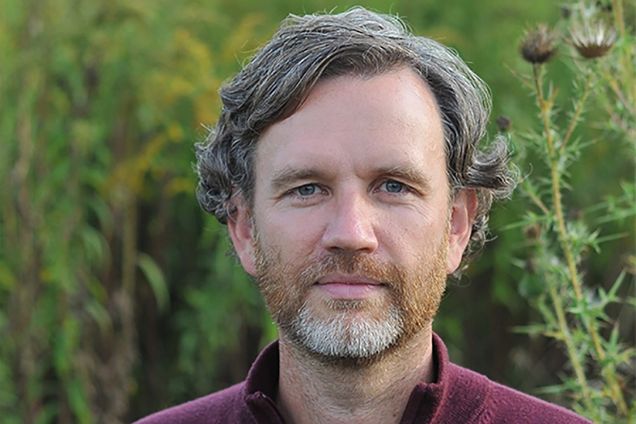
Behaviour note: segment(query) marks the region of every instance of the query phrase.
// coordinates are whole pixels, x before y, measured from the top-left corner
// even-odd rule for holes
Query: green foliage
[[[136,1],[4,0],[0,21],[0,175],[7,188],[0,191],[0,368],[0,418],[7,423],[128,422],[144,414],[241,380],[258,350],[277,335],[258,292],[229,254],[225,229],[200,211],[194,198],[193,142],[201,140],[219,113],[219,84],[238,70],[242,61],[273,32],[279,21],[288,14],[334,9],[322,0],[255,2],[251,0],[140,0]],[[554,229],[558,227],[550,199],[552,180],[547,172],[555,158],[542,152],[545,136],[530,131],[516,148],[528,177],[523,183],[525,196],[496,211],[491,223],[499,237],[474,266],[467,282],[451,288],[435,327],[449,343],[452,356],[467,365],[526,390],[547,385],[560,402],[582,404],[576,380],[554,381],[555,370],[571,371],[559,363],[559,352],[542,361],[548,355],[538,338],[511,338],[509,330],[536,315],[546,318],[528,329],[563,340],[551,292],[562,300],[567,323],[585,315],[598,324],[605,359],[597,361],[585,322],[570,330],[574,354],[584,365],[600,413],[614,415],[597,383],[628,366],[634,355],[626,336],[634,327],[634,317],[623,310],[636,261],[623,253],[633,247],[634,183],[623,177],[633,171],[633,148],[623,141],[633,139],[633,93],[627,90],[634,43],[633,27],[626,26],[607,59],[594,64],[550,64],[551,90],[546,85],[544,99],[575,99],[549,107],[550,133],[559,140],[570,121],[576,123],[557,163],[564,199],[567,237],[578,275],[587,279],[581,299],[572,299],[567,288],[568,274]],[[495,112],[512,116],[515,129],[534,126],[531,100],[508,71],[522,69],[513,43],[527,21],[548,19],[555,11],[553,1],[529,2],[450,0],[443,5],[397,1],[390,5],[378,0],[362,5],[404,16],[417,32],[432,36],[454,47],[493,88]],[[526,308],[525,296],[537,306],[537,314]],[[589,100],[577,101],[587,87]],[[635,13],[626,7],[624,22]],[[339,3],[338,12],[355,3]],[[612,166],[598,166],[600,157]],[[531,258],[522,253],[533,248]]]
[[[153,259],[149,255],[140,253],[138,257],[138,264],[150,286],[156,299],[159,310],[162,311],[167,308],[169,301],[168,291],[165,279],[161,270]]]
[[[591,255],[603,253],[603,243],[613,240],[630,239],[630,232],[608,233],[608,224],[634,217],[634,183],[625,179],[620,182],[623,191],[607,197],[608,201],[585,204],[566,199],[565,194],[574,190],[573,169],[582,161],[596,143],[615,143],[605,156],[595,158],[598,162],[621,168],[634,166],[634,132],[636,128],[636,92],[633,88],[635,52],[633,48],[634,28],[626,32],[621,2],[613,2],[614,16],[604,16],[603,6],[591,6],[580,2],[568,6],[569,38],[573,51],[570,57],[573,85],[571,106],[559,104],[558,85],[548,79],[549,66],[548,62],[532,63],[532,75],[524,80],[535,95],[539,130],[528,135],[530,141],[524,159],[534,154],[543,164],[522,181],[522,191],[530,202],[530,208],[523,219],[529,244],[534,247],[528,260],[533,266],[527,270],[532,289],[528,290],[528,280],[522,286],[524,295],[534,304],[542,319],[540,323],[520,329],[557,340],[565,350],[569,365],[559,384],[548,386],[541,392],[570,398],[574,409],[596,422],[634,422],[636,411],[629,401],[635,393],[628,383],[634,379],[635,350],[629,346],[631,335],[620,331],[620,322],[609,313],[614,304],[623,304],[628,289],[633,292],[634,287],[624,289],[627,273],[620,270],[614,282],[585,281],[584,265]],[[568,208],[586,209],[589,216],[568,213]],[[586,108],[592,109],[596,119],[584,120]],[[615,183],[605,189],[610,193],[615,190]],[[629,155],[616,155],[624,149]],[[592,100],[602,107],[593,108]],[[618,44],[614,46],[617,34],[620,38]],[[526,47],[537,47],[524,41]],[[555,45],[542,47],[557,49]]]

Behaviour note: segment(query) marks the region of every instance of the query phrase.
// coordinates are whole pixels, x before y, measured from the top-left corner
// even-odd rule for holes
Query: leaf
[[[561,385],[557,384],[555,385],[546,386],[536,389],[535,392],[536,394],[553,395],[557,395],[568,392],[569,388],[564,384]]]
[[[12,290],[15,287],[16,279],[14,274],[7,264],[4,262],[0,262],[0,289]]]
[[[163,312],[169,303],[169,295],[167,285],[162,271],[158,266],[152,257],[141,252],[138,257],[138,265],[140,268],[151,288],[155,297],[159,310]]]
[[[105,251],[107,250],[107,245],[101,233],[91,226],[84,226],[80,233],[83,246],[88,262],[92,264],[101,264],[105,255]]]
[[[104,332],[112,327],[112,323],[111,318],[106,308],[97,301],[91,300],[86,307],[87,312],[94,320],[102,331]]]
[[[512,331],[516,333],[532,335],[545,335],[545,333],[549,331],[548,327],[544,324],[536,324],[524,325],[512,327]]]
[[[77,421],[75,421],[83,424],[92,422],[91,413],[86,396],[86,392],[83,387],[79,378],[74,378],[66,383],[66,392],[68,397],[69,403]]]
[[[619,301],[618,296],[617,298],[617,293],[624,280],[626,275],[625,271],[622,271],[617,278],[615,282],[609,291],[607,297],[610,302],[615,302]]]
[[[35,424],[48,424],[52,422],[56,422],[55,419],[59,413],[59,407],[57,403],[52,402],[43,406],[39,408],[38,414],[35,420]],[[24,421],[17,419],[14,421],[10,418],[2,417],[8,421],[3,421],[4,424],[22,423]]]

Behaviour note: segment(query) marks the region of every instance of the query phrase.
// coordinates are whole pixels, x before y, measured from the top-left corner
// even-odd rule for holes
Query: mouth
[[[364,299],[377,294],[385,289],[385,284],[376,280],[370,279],[366,277],[353,275],[335,274],[330,274],[319,279],[314,285],[319,290],[329,297],[336,299],[350,300],[355,299]]]

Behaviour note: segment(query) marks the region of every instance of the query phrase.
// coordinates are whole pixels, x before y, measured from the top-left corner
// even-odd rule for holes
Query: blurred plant
[[[632,403],[635,353],[617,319],[609,317],[617,304],[634,309],[634,301],[627,298],[629,265],[610,283],[585,280],[585,264],[591,252],[600,253],[603,242],[633,234],[605,234],[605,223],[632,219],[636,213],[636,189],[633,181],[627,180],[619,182],[622,192],[599,203],[586,206],[569,204],[567,195],[570,190],[570,172],[593,142],[577,136],[599,129],[605,140],[616,144],[607,148],[609,154],[599,166],[627,166],[633,174],[636,121],[636,88],[634,84],[635,43],[634,28],[625,27],[622,1],[612,1],[609,17],[607,7],[598,2],[592,5],[579,2],[565,8],[564,18],[573,52],[566,60],[572,67],[574,90],[572,107],[559,103],[557,85],[549,78],[546,66],[556,49],[556,32],[543,25],[525,35],[520,48],[522,57],[532,65],[532,74],[523,80],[536,97],[540,129],[530,134],[528,144],[518,149],[523,160],[534,154],[542,160],[521,183],[522,192],[533,205],[522,220],[526,241],[532,248],[530,257],[520,262],[528,273],[520,289],[535,305],[543,321],[519,330],[556,339],[564,347],[571,369],[561,377],[563,383],[542,389],[547,393],[564,395],[570,399],[575,410],[597,422],[635,422],[636,406]],[[594,117],[582,120],[587,107],[593,107]],[[626,148],[628,154],[619,153]]]
[[[326,0],[257,2],[253,0],[123,0],[101,1],[51,0],[4,0],[0,22],[0,177],[5,184],[0,200],[0,423],[42,423],[129,422],[145,414],[239,381],[263,342],[276,337],[257,290],[227,255],[225,229],[200,212],[193,195],[192,142],[203,137],[201,123],[213,123],[219,108],[217,91],[221,81],[238,70],[242,58],[269,36],[284,15],[332,8]],[[510,119],[499,120],[502,131],[525,126],[528,114],[519,100],[520,89],[497,63],[510,61],[513,52],[506,45],[522,19],[544,16],[553,6],[553,1],[521,2],[488,0],[462,3],[462,8],[419,7],[416,2],[398,1],[394,7],[422,32],[446,41],[463,52],[492,87]],[[464,286],[442,304],[449,312],[437,320],[450,347],[455,345],[454,358],[467,362],[510,383],[514,378],[504,371],[512,361],[523,378],[517,385],[528,384],[524,367],[508,356],[509,335],[504,325],[512,309],[518,321],[525,320],[526,306],[508,284],[511,265],[502,251],[511,251],[518,237],[511,231],[499,236],[496,255],[486,251],[473,285]],[[611,95],[598,97],[593,85],[589,90],[600,110],[607,109],[615,137],[636,139],[628,115],[634,95],[626,93],[626,73],[603,72]],[[598,222],[614,226],[619,213],[629,218],[630,184],[623,193],[608,197],[608,204],[584,210]],[[612,264],[620,249],[615,240],[594,265]],[[624,33],[632,29],[616,27],[616,42],[607,55],[626,49]],[[546,232],[541,224],[528,228],[527,237],[539,237]],[[370,0],[369,7],[386,11],[386,1]],[[491,282],[497,309],[483,290]],[[495,351],[483,349],[486,336],[492,338]],[[598,176],[599,187],[607,187],[608,174]],[[500,210],[503,223],[509,222],[510,209]],[[545,377],[536,367],[531,375],[542,381]],[[617,155],[614,164],[619,165],[630,155]],[[623,70],[634,57],[623,54]],[[602,57],[596,64],[617,64]],[[345,0],[340,11],[356,3]],[[496,27],[489,24],[504,13]],[[532,357],[531,351],[522,350],[524,358]]]
[[[210,119],[217,111],[216,93],[220,80],[209,42],[223,19],[216,10],[193,1],[176,3],[163,0],[76,2],[71,0],[3,1],[0,28],[0,176],[6,187],[0,194],[0,423],[115,423],[127,421],[136,395],[146,400],[157,393],[168,398],[166,385],[148,383],[176,361],[162,361],[156,340],[167,337],[157,316],[181,300],[170,294],[170,278],[184,288],[201,274],[175,275],[182,269],[202,263],[210,254],[200,246],[202,216],[193,199],[194,176],[190,167],[191,151],[183,142],[196,139],[200,122]],[[192,374],[174,372],[171,383],[183,381],[206,367],[200,365]],[[253,17],[244,27],[235,37],[243,37],[255,27]],[[141,350],[144,355],[144,375],[135,375]],[[242,43],[242,39],[225,36],[226,42]],[[218,48],[218,55],[231,54],[223,45]],[[228,298],[216,302],[233,308]]]

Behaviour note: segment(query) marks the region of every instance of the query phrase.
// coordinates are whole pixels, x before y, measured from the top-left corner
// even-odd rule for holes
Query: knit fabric
[[[402,417],[400,424],[422,423],[449,424],[461,423],[482,424],[509,423],[519,424],[528,423],[538,424],[545,423],[589,423],[589,421],[564,408],[544,401],[491,381],[487,377],[449,362],[446,346],[434,333],[433,342],[436,379],[431,383],[420,383],[414,388]],[[279,361],[277,341],[264,349],[253,364],[245,381],[221,391],[157,413],[140,420],[137,424],[212,424],[249,423],[283,424],[284,421],[275,404],[278,382]]]

